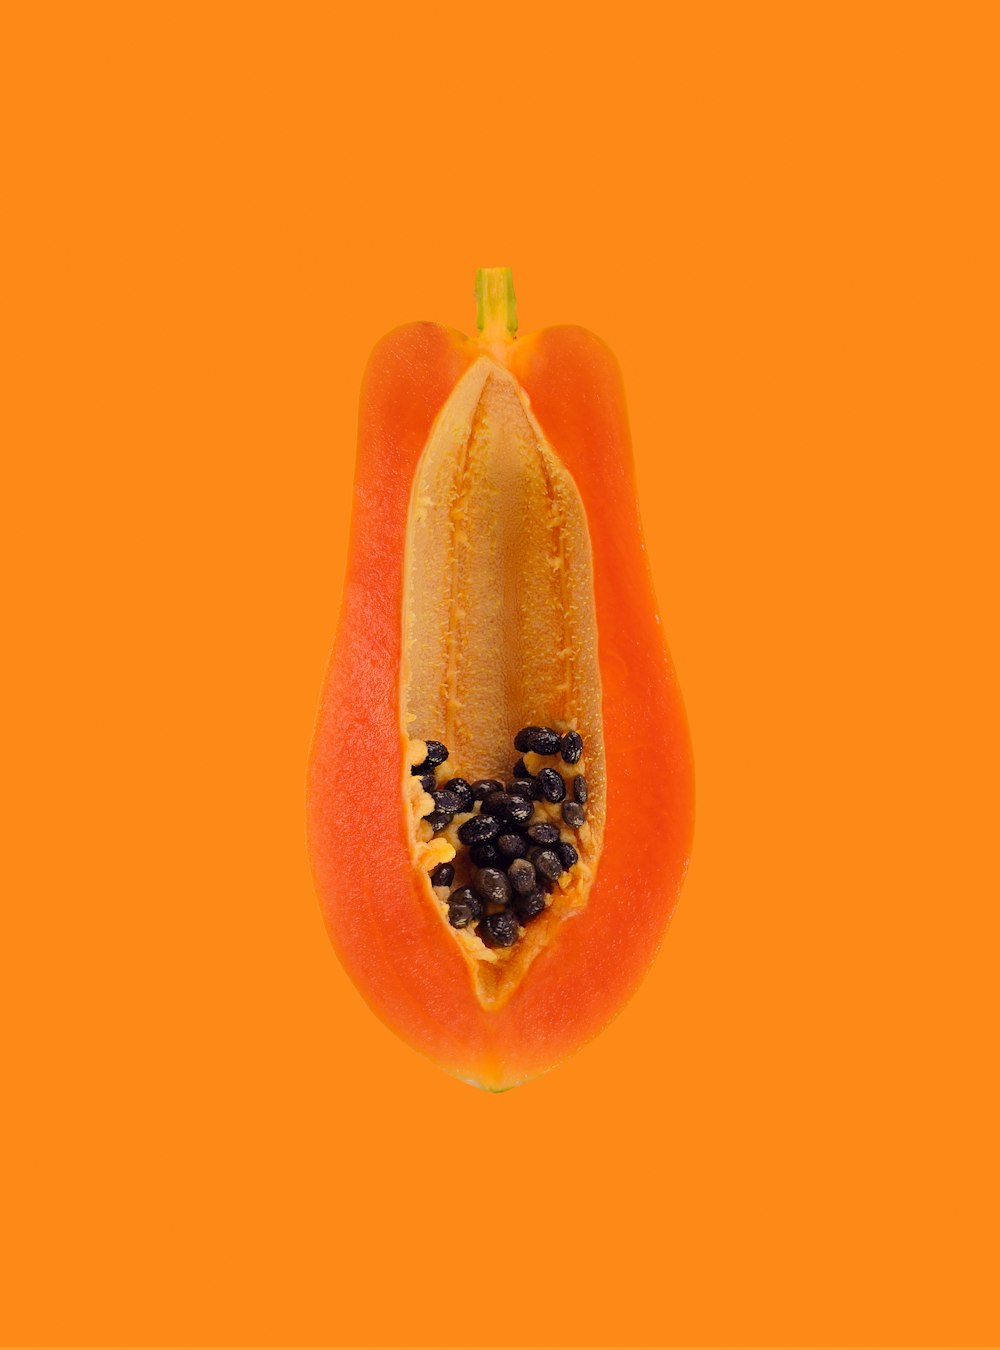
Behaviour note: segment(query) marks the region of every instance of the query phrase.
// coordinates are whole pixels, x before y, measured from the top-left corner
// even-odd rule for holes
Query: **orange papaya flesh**
[[[316,725],[308,788],[309,842],[316,882],[331,938],[347,971],[373,1010],[405,1040],[463,1079],[498,1091],[542,1073],[597,1033],[623,1005],[645,972],[669,920],[686,869],[693,818],[692,760],[681,701],[659,624],[638,516],[621,379],[609,349],[581,328],[553,328],[525,338],[513,337],[513,293],[507,268],[479,274],[480,332],[472,340],[435,324],[409,325],[388,335],[373,352],[363,382],[352,530],[341,618]],[[365,810],[379,847],[360,860],[355,850],[357,801],[349,783],[360,762],[365,764]],[[509,821],[494,797],[470,801],[463,785],[491,778],[532,810]],[[562,867],[546,866],[528,828],[553,826],[565,847]],[[507,883],[514,863],[537,872],[529,903]],[[516,779],[514,737],[530,726],[554,731],[523,752]],[[518,857],[495,854],[501,836]]]

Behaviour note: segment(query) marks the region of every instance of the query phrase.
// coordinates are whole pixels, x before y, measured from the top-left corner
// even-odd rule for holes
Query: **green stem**
[[[508,334],[512,337],[517,333],[516,299],[513,284],[512,270],[508,267],[478,269],[476,274],[475,291],[477,303],[477,328],[485,338],[493,340]]]

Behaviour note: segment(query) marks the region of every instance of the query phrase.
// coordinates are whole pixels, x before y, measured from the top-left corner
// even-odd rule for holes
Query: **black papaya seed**
[[[585,823],[586,815],[584,808],[576,802],[567,801],[562,804],[562,816],[567,825],[576,830],[577,830]]]
[[[559,857],[565,870],[569,870],[573,866],[579,861],[579,855],[577,849],[571,844],[567,842],[560,842],[555,846],[555,850]]]
[[[562,738],[560,749],[562,760],[569,764],[576,764],[582,756],[583,748],[582,737],[575,731],[568,731]]]
[[[518,928],[516,918],[508,909],[485,917],[480,921],[477,931],[484,943],[491,947],[510,947],[518,940]]]
[[[511,898],[511,886],[506,875],[497,868],[487,868],[479,871],[474,882],[474,888],[476,892],[483,900],[496,904],[505,905],[509,903]]]
[[[560,802],[565,798],[566,792],[564,780],[556,770],[546,766],[538,772],[537,778],[540,785],[544,799],[549,802],[556,803]]]
[[[508,795],[505,807],[505,818],[515,824],[522,825],[531,819],[533,812],[532,800],[519,796]]]
[[[501,828],[500,821],[491,816],[480,814],[472,817],[458,827],[458,837],[461,842],[468,845],[489,841],[496,837]]]
[[[527,851],[528,846],[525,840],[520,834],[510,833],[505,833],[497,836],[496,846],[501,856],[507,859],[523,858]]]
[[[546,822],[538,822],[528,827],[527,834],[530,840],[535,844],[543,846],[555,844],[560,838],[558,827]]]
[[[507,871],[508,879],[513,890],[521,895],[528,894],[536,888],[536,873],[532,864],[524,858],[520,858],[511,863]]]
[[[456,889],[449,897],[449,921],[453,927],[464,928],[482,918],[484,907],[482,901],[469,886]]]
[[[544,893],[536,888],[526,894],[514,896],[513,906],[519,920],[523,925],[539,915],[546,909],[546,903]]]
[[[479,868],[485,868],[500,865],[502,860],[499,851],[494,842],[485,841],[470,846],[469,855],[473,865]]]
[[[528,741],[528,749],[539,755],[554,755],[560,750],[561,738],[557,732],[548,728],[536,728]]]
[[[532,749],[531,740],[535,733],[544,729],[537,726],[530,725],[521,729],[514,737],[514,747],[519,753],[523,754]]]
[[[450,792],[458,801],[457,811],[470,811],[474,801],[473,789],[467,781],[459,777],[455,777],[444,783],[444,790]]]
[[[411,774],[423,775],[448,759],[448,751],[445,745],[438,741],[430,740],[426,742],[427,751],[425,759],[418,765],[411,767]]]
[[[529,854],[529,859],[539,875],[551,881],[557,880],[564,870],[561,860],[556,852],[551,849],[538,849]]]
[[[459,795],[448,790],[440,790],[432,793],[436,811],[446,812],[452,815],[462,809]]]

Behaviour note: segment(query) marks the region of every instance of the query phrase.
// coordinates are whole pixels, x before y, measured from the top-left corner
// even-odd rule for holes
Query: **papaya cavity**
[[[414,474],[405,539],[399,698],[404,768],[403,794],[413,865],[425,879],[426,903],[435,907],[467,961],[475,995],[483,1009],[502,1008],[539,954],[556,939],[560,926],[584,908],[600,859],[606,806],[602,695],[591,547],[586,512],[576,484],[541,431],[515,378],[492,354],[478,356],[455,386],[434,424]],[[489,942],[489,924],[457,926],[449,896],[472,882],[486,895],[460,831],[483,807],[458,792],[459,811],[434,813],[433,795],[454,780],[465,785],[489,779],[531,802],[531,816],[515,811],[510,848],[539,852],[530,835],[531,823],[554,826],[576,860],[556,877],[539,877],[546,907],[518,924],[517,939],[507,946]],[[549,753],[524,752],[519,763],[514,738],[533,727],[557,734],[536,744]],[[447,746],[447,763],[427,761],[428,740]],[[455,871],[447,885],[432,885],[431,872],[448,863]],[[571,749],[565,759],[555,741],[572,731]],[[502,909],[486,902],[485,920]]]

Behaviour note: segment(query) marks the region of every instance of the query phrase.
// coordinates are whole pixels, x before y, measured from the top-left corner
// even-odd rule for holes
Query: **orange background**
[[[119,5],[6,5],[2,25],[5,222],[5,574],[14,594],[6,625],[4,1024],[1,1339],[25,1343],[982,1343],[997,1339],[997,935],[996,388],[995,48],[985,5],[847,5],[547,6]],[[387,327],[422,316],[469,327],[476,265],[514,266],[523,328],[580,321],[609,340],[626,374],[650,558],[690,717],[698,775],[698,820],[692,873],[661,958],[631,1006],[602,1038],[542,1081],[495,1099],[450,1080],[396,1040],[367,1012],[327,947],[302,842],[304,760],[344,569],[358,384],[369,348]]]

